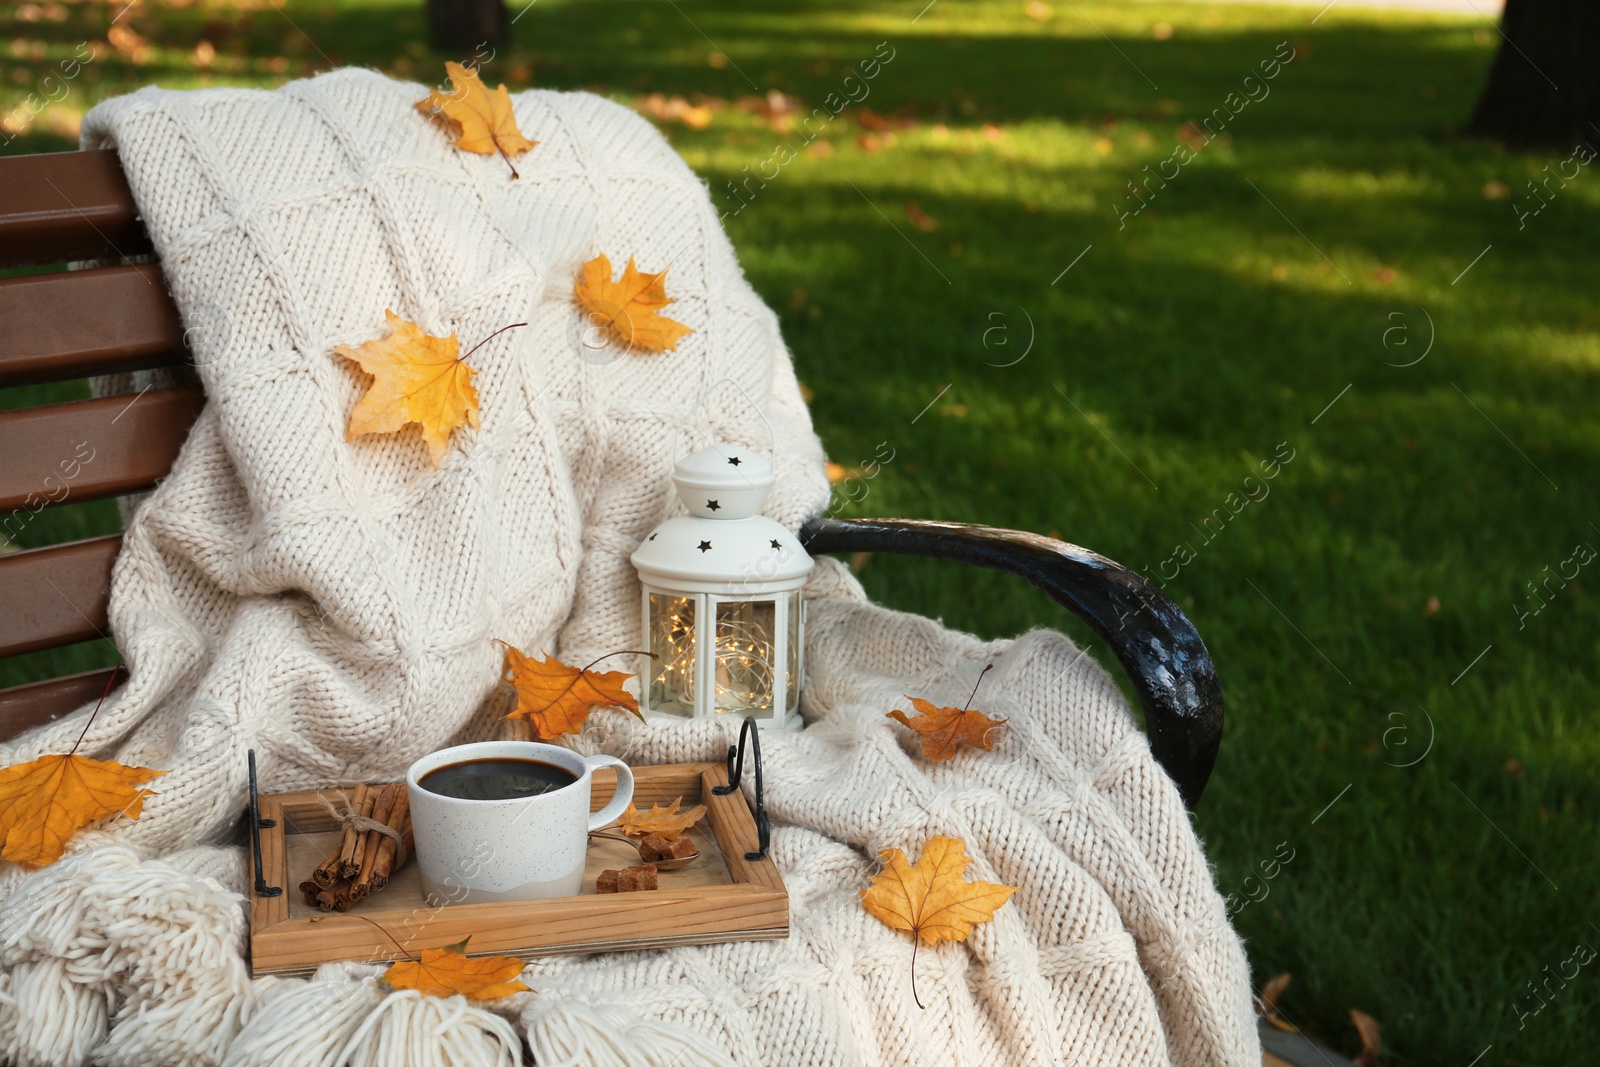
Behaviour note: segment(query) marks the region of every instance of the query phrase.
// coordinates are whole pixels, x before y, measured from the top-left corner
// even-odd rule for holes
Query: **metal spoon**
[[[687,856],[668,860],[656,861],[650,861],[658,871],[664,872],[677,870],[699,859],[701,854],[697,851]],[[640,854],[641,862],[644,862],[640,843],[624,835],[608,833],[601,831],[590,831],[588,837],[620,841],[634,847]]]

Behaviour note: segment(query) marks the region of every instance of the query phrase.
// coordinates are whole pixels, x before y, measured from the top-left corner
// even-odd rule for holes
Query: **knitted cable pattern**
[[[346,69],[272,90],[143,91],[98,105],[84,121],[85,147],[116,147],[185,324],[208,401],[170,476],[133,512],[113,578],[110,620],[131,676],[94,719],[81,751],[168,769],[140,819],[79,837],[70,856],[122,888],[91,895],[81,879],[0,869],[0,1012],[16,1025],[6,1056],[76,1062],[134,1047],[151,1062],[217,1063],[246,1025],[252,1064],[290,1049],[294,990],[275,979],[242,985],[234,927],[208,954],[191,931],[174,974],[157,917],[139,902],[139,866],[221,838],[243,807],[246,748],[256,748],[266,791],[398,777],[414,758],[448,744],[497,735],[505,709],[495,638],[579,663],[638,641],[637,583],[627,555],[674,508],[669,455],[719,438],[764,449],[767,427],[738,391],[766,400],[778,477],[766,513],[793,529],[827,502],[821,452],[774,317],[747,283],[701,183],[645,120],[593,94],[526,91],[512,98],[519,126],[538,141],[513,181],[500,158],[466,155],[412,108],[425,87]],[[765,738],[775,856],[792,896],[789,940],[534,961],[516,1011],[526,1032],[561,999],[592,1005],[584,1019],[639,1018],[642,1033],[681,1023],[743,1064],[1259,1064],[1246,964],[1182,805],[1109,677],[1061,636],[1042,632],[991,644],[871,604],[845,570],[824,559],[812,580],[805,732]],[[381,336],[385,307],[467,347],[511,322],[529,322],[474,352],[482,427],[458,431],[438,469],[415,432],[345,441],[347,417],[366,383],[332,348]],[[1020,885],[1014,899],[965,943],[919,953],[920,1012],[909,996],[910,941],[866,916],[858,901],[883,847],[916,854],[939,832],[966,840],[974,877]],[[669,315],[694,329],[673,352],[642,356],[599,347],[570,294],[578,265],[600,252],[668,273]],[[932,765],[884,713],[907,693],[958,705],[988,662],[984,709],[1012,723],[997,750]],[[733,735],[726,723],[648,724],[599,712],[572,745],[644,763],[718,759]],[[0,746],[0,766],[69,747],[88,709]],[[139,972],[143,1016],[207,1021],[118,1041],[122,980]],[[83,1003],[61,1035],[33,1029],[19,1003],[45,991]],[[221,850],[207,849],[194,881],[221,902],[239,899],[214,873]],[[53,938],[31,937],[22,904],[63,917]],[[121,941],[97,933],[138,911],[151,934]],[[157,379],[128,375],[101,388],[132,392]]]

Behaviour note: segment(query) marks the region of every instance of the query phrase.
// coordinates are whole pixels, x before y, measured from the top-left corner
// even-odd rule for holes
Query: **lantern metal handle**
[[[723,383],[729,384],[739,391],[767,428],[769,437],[768,454],[776,468],[776,441],[774,428],[763,410],[743,387],[731,377],[725,377],[710,384],[700,395],[691,407],[685,419],[690,418],[701,408],[710,392]],[[669,467],[676,464],[678,456],[678,447],[681,440],[682,424],[680,423],[675,429],[672,447],[669,453]]]
[[[755,781],[755,816],[758,834],[759,851],[745,853],[745,860],[756,861],[767,858],[770,846],[770,821],[764,805],[763,778],[758,727],[754,716],[745,716],[742,723],[737,748],[730,746],[727,755],[728,785],[713,787],[712,792],[716,795],[727,795],[739,788],[744,762],[746,739],[750,741]]]

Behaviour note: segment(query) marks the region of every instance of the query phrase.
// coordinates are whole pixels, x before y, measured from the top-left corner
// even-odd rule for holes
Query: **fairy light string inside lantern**
[[[641,578],[644,645],[657,658],[641,660],[641,709],[647,717],[683,719],[728,714],[751,715],[763,726],[797,727],[802,668],[804,610],[799,591],[814,564],[793,533],[759,513],[773,482],[772,464],[755,452],[735,445],[717,444],[684,457],[674,468],[674,482],[688,514],[670,519],[647,535],[631,558]]]

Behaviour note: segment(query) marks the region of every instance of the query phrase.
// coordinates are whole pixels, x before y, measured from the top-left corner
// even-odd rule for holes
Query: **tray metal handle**
[[[277,826],[276,820],[262,818],[260,812],[256,759],[252,748],[248,753],[249,791],[249,811],[251,826],[255,878],[254,893],[261,897],[277,897],[283,893],[282,887],[268,885],[264,877],[261,832],[262,828],[272,828]]]
[[[753,716],[746,716],[741,726],[737,748],[730,746],[726,757],[728,785],[713,787],[712,792],[716,795],[727,795],[739,788],[744,762],[747,738],[750,746],[755,783],[755,817],[758,833],[759,851],[745,853],[745,860],[752,861],[766,859],[770,848],[770,822],[764,803],[762,763],[759,740],[759,729]]]

